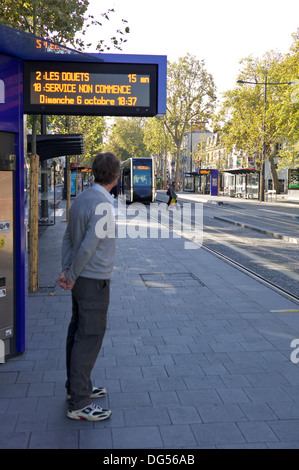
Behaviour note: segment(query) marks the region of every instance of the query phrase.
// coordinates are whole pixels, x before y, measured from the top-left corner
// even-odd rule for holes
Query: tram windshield
[[[140,186],[151,186],[151,166],[142,164],[138,165],[134,164],[133,167],[133,184],[135,187]]]

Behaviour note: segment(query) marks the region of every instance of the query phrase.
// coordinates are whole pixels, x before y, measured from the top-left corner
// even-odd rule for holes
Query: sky
[[[173,62],[189,53],[205,61],[206,69],[213,77],[220,97],[222,92],[235,87],[238,73],[240,66],[239,61],[247,56],[259,57],[271,50],[287,53],[292,43],[292,34],[296,32],[299,27],[299,0],[249,0],[245,2],[241,0],[122,0],[90,0],[90,11],[105,26],[88,34],[86,39],[96,43],[96,39],[101,39],[110,38],[121,25],[121,18],[127,19],[130,33],[126,35],[127,42],[122,46],[122,51],[112,50],[108,52],[128,54],[166,55],[169,61]],[[114,7],[115,13],[111,14],[109,21],[104,21],[100,14]],[[104,37],[99,38],[99,30]],[[92,52],[92,47],[88,50]]]

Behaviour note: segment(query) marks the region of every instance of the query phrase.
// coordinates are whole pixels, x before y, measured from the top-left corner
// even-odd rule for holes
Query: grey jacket
[[[115,258],[115,247],[116,243],[115,224],[113,202],[114,200],[108,192],[98,184],[94,184],[92,187],[85,190],[76,197],[72,204],[69,214],[69,220],[63,240],[62,245],[62,270],[68,270],[67,277],[73,283],[79,276],[88,278],[99,279],[111,279]]]

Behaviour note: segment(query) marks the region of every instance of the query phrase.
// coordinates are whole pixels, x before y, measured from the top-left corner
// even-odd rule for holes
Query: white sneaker
[[[92,392],[90,396],[90,398],[100,398],[105,396],[107,392],[105,388],[103,387],[93,387]],[[69,399],[70,399],[71,396],[68,393],[66,396],[67,401]]]
[[[81,420],[79,419],[90,421],[98,421],[108,419],[111,415],[112,414],[111,410],[105,410],[99,407],[92,403],[84,408],[79,410],[71,411],[69,410],[67,413],[67,417],[72,418],[70,419]]]
[[[90,398],[100,398],[105,396],[107,392],[105,388],[103,387],[93,387],[92,394],[91,392]]]

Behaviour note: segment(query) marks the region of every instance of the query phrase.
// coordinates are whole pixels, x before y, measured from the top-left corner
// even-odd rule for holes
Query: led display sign
[[[101,63],[88,63],[44,61],[24,61],[24,113],[31,114],[59,114],[88,115],[125,116],[153,116],[157,114],[157,65],[153,64]]]

